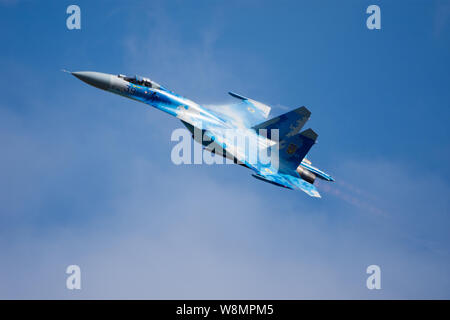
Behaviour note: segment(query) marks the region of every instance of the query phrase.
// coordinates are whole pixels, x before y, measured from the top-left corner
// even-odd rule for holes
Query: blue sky
[[[285,298],[378,299],[407,298],[450,298],[450,183],[450,134],[448,124],[450,113],[450,1],[442,1],[210,1],[76,1],[81,8],[82,30],[66,29],[66,8],[73,2],[59,1],[49,2],[2,0],[0,14],[1,59],[0,138],[0,298],[192,298]],[[172,130],[182,127],[181,122],[147,106],[95,89],[62,72],[60,68],[144,75],[201,104],[232,102],[225,92],[232,90],[272,106],[272,116],[305,104],[313,113],[309,124],[320,136],[309,157],[314,164],[333,175],[337,182],[318,186],[324,198],[315,200],[300,192],[288,191],[253,179],[248,170],[237,166],[175,166],[170,160]],[[67,291],[65,268],[74,263],[82,269],[82,291]],[[382,290],[366,289],[366,268],[373,263],[382,267]],[[367,30],[365,9],[373,3],[381,6],[381,30]]]

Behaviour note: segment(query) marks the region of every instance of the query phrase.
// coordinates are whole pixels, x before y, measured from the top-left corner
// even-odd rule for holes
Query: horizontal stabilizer
[[[316,187],[312,184],[300,178],[298,178],[288,175],[283,175],[283,177],[287,179],[294,187],[295,185],[295,189],[301,190],[308,194],[309,196],[314,197],[321,198],[321,196]]]
[[[277,186],[286,188],[291,189],[293,188],[291,187],[290,187],[286,185],[279,182],[275,181],[275,179],[270,179],[270,175],[269,177],[267,177],[257,174],[252,174],[253,177],[260,180],[268,183],[273,184]]]
[[[252,176],[258,179],[271,184],[282,187],[295,190],[299,190],[303,191],[312,197],[320,198],[321,196],[316,187],[312,184],[300,178],[295,177],[290,175],[282,174],[267,175],[257,174],[252,174]]]

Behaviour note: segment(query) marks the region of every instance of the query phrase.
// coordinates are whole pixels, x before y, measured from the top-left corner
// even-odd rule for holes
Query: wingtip
[[[308,193],[311,197],[316,198],[322,198],[320,193],[319,193],[317,189],[314,189],[309,192],[311,193]]]
[[[231,91],[229,91],[228,94],[238,99],[244,100],[248,100],[248,98],[238,94]]]

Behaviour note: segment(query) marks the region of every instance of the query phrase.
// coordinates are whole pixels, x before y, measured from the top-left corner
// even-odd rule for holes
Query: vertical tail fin
[[[253,127],[257,131],[260,129],[268,129],[268,138],[270,138],[270,129],[278,129],[280,139],[283,137],[290,137],[298,133],[309,119],[311,113],[306,107],[302,106],[302,107],[296,109],[288,112],[279,116],[266,121]]]
[[[279,152],[279,167],[282,172],[290,173],[297,177],[296,170],[298,166],[310,150],[315,143],[318,136],[316,132],[311,129],[307,129],[299,134],[289,137],[280,137]]]

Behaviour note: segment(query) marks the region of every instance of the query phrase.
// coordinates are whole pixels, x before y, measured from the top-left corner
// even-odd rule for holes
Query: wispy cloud
[[[440,36],[450,24],[450,1],[441,0],[437,2],[435,6],[434,26],[434,31],[436,36]]]

